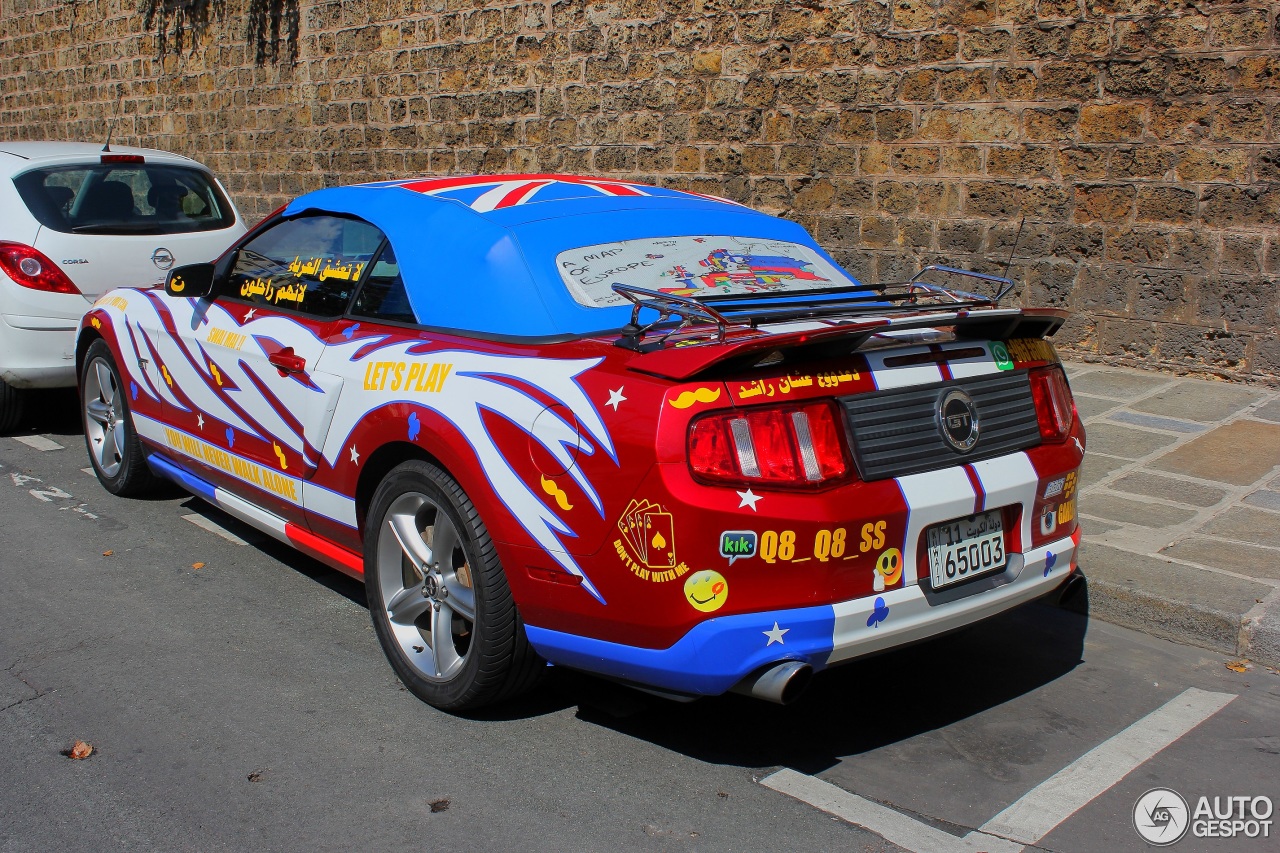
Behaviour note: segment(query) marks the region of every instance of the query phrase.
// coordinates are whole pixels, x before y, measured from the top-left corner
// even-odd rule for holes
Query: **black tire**
[[[116,496],[138,496],[154,488],[158,480],[146,463],[145,452],[132,421],[127,393],[109,346],[100,338],[90,346],[85,357],[80,379],[80,412],[86,440],[86,447],[96,476],[105,489]]]
[[[0,380],[0,433],[9,433],[18,428],[22,423],[25,412],[26,396],[25,391],[15,388]]]
[[[544,666],[529,644],[493,543],[471,500],[449,474],[431,463],[412,459],[392,470],[379,486],[372,500],[364,534],[364,561],[367,598],[376,634],[390,663],[404,685],[421,700],[441,710],[456,712],[472,710],[514,697],[534,686]]]

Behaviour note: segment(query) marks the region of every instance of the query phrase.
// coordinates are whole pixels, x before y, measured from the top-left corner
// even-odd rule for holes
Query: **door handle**
[[[268,356],[269,363],[277,368],[282,377],[290,373],[300,373],[304,371],[306,362],[304,358],[295,354],[291,346],[276,352]]]

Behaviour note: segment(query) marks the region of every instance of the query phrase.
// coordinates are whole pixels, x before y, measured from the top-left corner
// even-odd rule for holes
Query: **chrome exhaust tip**
[[[784,661],[770,667],[757,675],[746,678],[733,688],[733,692],[740,693],[783,705],[791,703],[805,690],[813,674],[813,669],[809,664],[798,661]]]

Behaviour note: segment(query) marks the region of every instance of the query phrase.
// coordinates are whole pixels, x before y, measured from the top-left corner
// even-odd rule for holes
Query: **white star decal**
[[[778,622],[774,621],[772,630],[762,632],[765,636],[769,638],[766,647],[773,645],[775,642],[779,644],[785,644],[783,637],[790,629],[784,628],[780,628]]]
[[[352,463],[359,464],[359,454],[356,446],[352,445],[350,449],[350,460]]]
[[[619,404],[629,399],[625,397],[622,392],[624,386],[620,386],[617,390],[610,390],[610,399],[604,404],[607,406],[611,406],[615,412],[617,412]]]
[[[251,309],[245,314],[243,322],[247,322],[252,319],[256,312],[256,308]]]
[[[197,413],[197,420],[198,426],[202,431],[204,424],[204,419],[202,413]]]
[[[737,494],[741,500],[738,508],[749,507],[754,511],[758,511],[756,503],[762,499],[762,496],[755,495],[750,488],[744,492],[740,490]]]

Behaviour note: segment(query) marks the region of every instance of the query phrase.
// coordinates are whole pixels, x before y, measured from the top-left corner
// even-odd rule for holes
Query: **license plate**
[[[995,510],[953,520],[927,529],[927,540],[932,586],[935,590],[983,574],[1002,570],[1006,564],[1001,511]]]

